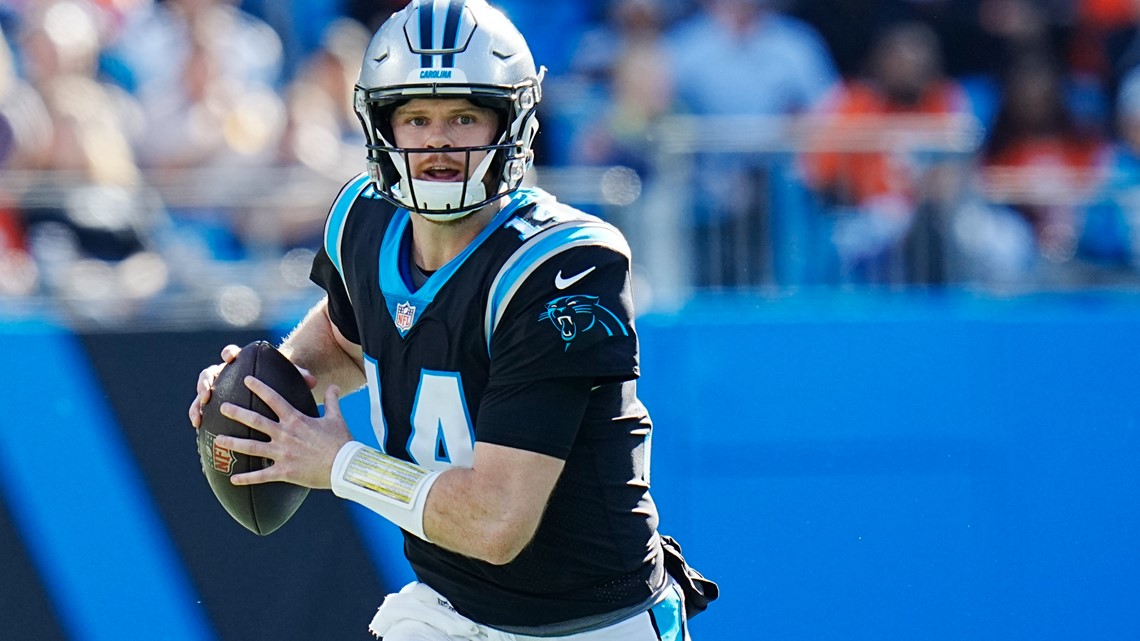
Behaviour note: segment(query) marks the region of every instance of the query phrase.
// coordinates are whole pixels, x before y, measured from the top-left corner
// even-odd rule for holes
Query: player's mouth
[[[423,164],[417,172],[416,177],[421,180],[429,181],[448,182],[456,182],[464,180],[464,172],[459,168],[447,163],[435,162]]]

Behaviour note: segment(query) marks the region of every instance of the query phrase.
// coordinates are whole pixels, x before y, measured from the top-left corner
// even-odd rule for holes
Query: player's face
[[[413,99],[394,110],[391,121],[395,145],[402,148],[429,148],[440,152],[409,154],[412,177],[419,180],[452,182],[466,180],[488,152],[472,152],[468,161],[464,152],[444,152],[448,148],[477,147],[491,144],[498,127],[497,114],[492,110],[477,106],[464,99]]]

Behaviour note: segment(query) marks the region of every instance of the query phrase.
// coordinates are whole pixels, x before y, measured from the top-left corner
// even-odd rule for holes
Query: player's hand
[[[214,382],[224,366],[233,361],[242,350],[239,346],[231,344],[224,347],[221,353],[222,362],[208,367],[200,372],[197,382],[196,395],[189,408],[188,414],[191,423],[196,430],[200,426],[201,420],[202,407],[209,401]],[[314,389],[318,380],[306,369],[297,367],[310,389]]]
[[[201,371],[197,380],[196,395],[189,408],[189,419],[195,430],[201,425],[202,408],[209,400],[214,383],[218,375],[225,365],[233,361],[241,350],[238,345],[229,344],[222,349],[221,356],[222,362],[208,367]]]
[[[269,442],[221,435],[216,437],[215,444],[242,454],[270,459],[274,464],[261,470],[233,476],[230,481],[237,486],[277,481],[283,481],[316,489],[327,489],[331,487],[331,471],[336,456],[343,445],[353,439],[339,408],[339,390],[334,384],[327,387],[324,397],[325,413],[323,417],[310,417],[296,409],[265,383],[253,377],[246,377],[245,385],[265,403],[279,418],[276,422],[256,412],[227,403],[223,404],[220,409],[222,415],[246,425],[269,436]]]

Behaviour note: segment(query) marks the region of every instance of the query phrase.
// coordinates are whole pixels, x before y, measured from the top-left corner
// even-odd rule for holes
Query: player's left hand
[[[327,489],[331,487],[330,475],[336,455],[344,444],[353,440],[339,408],[339,389],[333,384],[325,390],[325,412],[323,417],[312,418],[297,410],[268,385],[253,377],[247,377],[244,384],[280,418],[277,422],[250,410],[226,403],[219,408],[222,415],[246,425],[269,436],[269,442],[218,435],[216,445],[247,455],[271,459],[274,464],[261,470],[233,476],[231,482],[238,485],[283,481],[316,489]]]

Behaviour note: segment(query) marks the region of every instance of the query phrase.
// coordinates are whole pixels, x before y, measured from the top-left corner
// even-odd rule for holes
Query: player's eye
[[[477,120],[475,116],[467,114],[462,114],[457,117],[457,122],[462,125],[469,125],[476,124]]]

